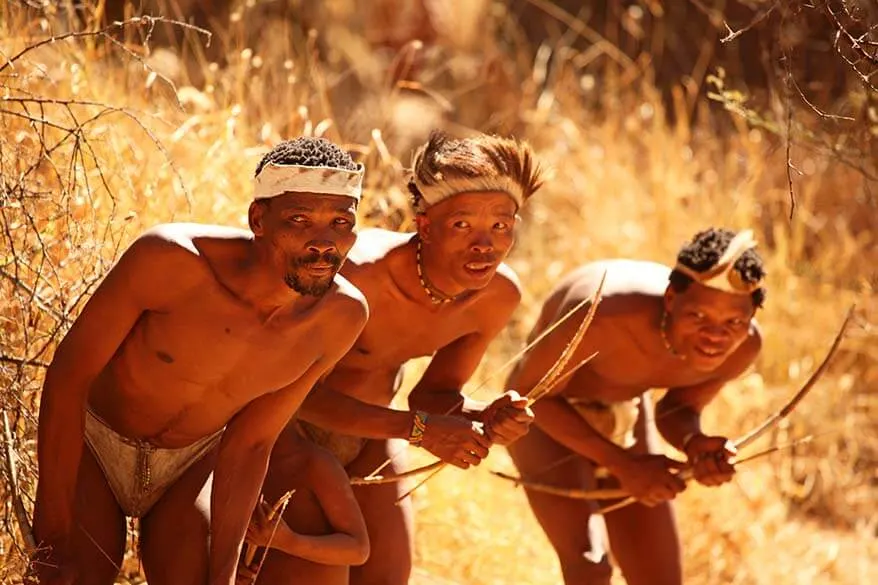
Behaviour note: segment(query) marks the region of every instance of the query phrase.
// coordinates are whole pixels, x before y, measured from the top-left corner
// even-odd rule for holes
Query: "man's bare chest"
[[[683,361],[672,355],[664,356],[647,355],[634,348],[609,347],[599,352],[596,357],[573,376],[565,394],[582,398],[592,398],[606,402],[610,402],[632,398],[648,390],[690,386],[706,381],[709,375],[691,370]]]
[[[296,326],[284,319],[277,323],[262,323],[253,313],[231,304],[207,297],[198,302],[186,302],[166,312],[148,312],[140,319],[123,348],[125,361],[139,372],[136,376],[167,386],[178,387],[183,393],[188,389],[213,389],[229,395],[229,399],[249,398],[287,385],[299,377],[322,355],[324,344],[320,332],[311,319],[304,319]]]
[[[370,303],[370,316],[365,328],[344,361],[346,365],[361,367],[397,367],[409,360],[430,355],[460,338],[475,331],[476,325],[468,311],[440,310],[435,312],[404,302],[386,300],[379,303]]]

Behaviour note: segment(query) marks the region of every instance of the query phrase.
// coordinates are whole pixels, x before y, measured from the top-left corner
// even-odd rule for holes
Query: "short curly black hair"
[[[284,141],[278,144],[261,159],[254,173],[257,177],[266,164],[272,163],[284,165],[297,165],[315,167],[328,167],[349,170],[356,170],[357,166],[349,154],[325,138],[309,137],[300,137],[293,140]]]
[[[677,263],[684,265],[697,272],[703,272],[713,267],[719,260],[731,241],[737,234],[731,230],[712,227],[696,234],[692,240],[681,248],[677,257]],[[732,267],[739,273],[744,283],[753,283],[761,281],[766,274],[764,268],[762,259],[754,249],[745,251]],[[670,286],[677,292],[684,292],[692,282],[692,278],[674,269],[670,275]],[[752,292],[751,296],[754,306],[758,308],[763,306],[766,294],[765,287],[761,287]]]

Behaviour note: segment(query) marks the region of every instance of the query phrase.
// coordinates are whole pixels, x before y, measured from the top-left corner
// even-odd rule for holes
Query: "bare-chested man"
[[[569,274],[548,297],[531,335],[532,340],[596,291],[604,271],[608,274],[595,318],[570,363],[577,364],[596,351],[598,355],[534,406],[536,421],[529,434],[509,447],[513,461],[525,479],[562,488],[592,489],[596,485],[595,466],[605,467],[639,503],[605,515],[610,547],[629,585],[681,585],[681,551],[670,501],[686,486],[674,473],[684,465],[656,453],[656,438],[645,417],[653,411],[644,402],[650,389],[668,389],[654,411],[655,427],[670,444],[685,453],[699,483],[718,486],[730,480],[734,471],[730,459],[734,454],[726,438],[706,435],[701,431],[700,414],[729,380],[737,377],[753,363],[760,350],[760,335],[753,318],[764,299],[763,268],[750,233],[711,229],[698,234],[679,253],[674,269],[655,263],[615,259],[586,265]],[[556,551],[567,585],[609,585],[612,572],[594,504],[528,489],[530,505]],[[518,363],[507,384],[522,391],[530,390],[551,367],[571,339],[587,309],[583,308],[540,342]]]
[[[364,169],[338,147],[323,139],[301,138],[280,144],[264,157],[256,169],[254,199],[249,208],[249,231],[197,224],[167,224],[146,232],[129,247],[99,287],[58,348],[45,379],[39,421],[39,477],[34,526],[36,537],[49,551],[36,567],[44,584],[112,584],[124,554],[126,516],[141,518],[142,562],[150,584],[232,584],[240,547],[260,490],[274,442],[312,386],[351,347],[367,318],[367,302],[356,288],[336,273],[356,238],[354,228]]]
[[[352,476],[366,476],[389,458],[394,461],[382,474],[404,471],[406,442],[421,446],[444,460],[463,468],[479,463],[493,443],[509,443],[525,433],[533,418],[524,400],[514,392],[507,392],[489,404],[463,399],[461,389],[474,372],[492,339],[502,330],[521,299],[516,274],[502,262],[513,246],[517,211],[540,186],[540,173],[528,144],[487,135],[456,141],[436,132],[415,155],[409,186],[416,212],[417,234],[396,233],[377,229],[363,231],[341,272],[364,293],[370,305],[370,320],[353,348],[303,404],[297,423],[301,434],[331,450]],[[351,569],[351,584],[407,584],[411,570],[413,518],[409,499],[395,505],[406,486],[397,484],[354,487],[370,533],[371,555],[365,565]],[[408,397],[412,412],[388,409],[398,387],[401,368],[408,360],[432,355],[431,363]],[[300,582],[323,583],[322,576],[290,556],[285,560]]]

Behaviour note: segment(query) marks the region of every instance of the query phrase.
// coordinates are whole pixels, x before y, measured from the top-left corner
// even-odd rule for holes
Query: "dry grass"
[[[775,437],[780,441],[812,432],[835,431],[793,452],[769,457],[743,470],[735,484],[714,490],[693,487],[680,497],[679,517],[685,543],[687,583],[878,583],[876,495],[878,452],[878,348],[875,325],[878,254],[874,189],[859,173],[820,153],[793,145],[790,155],[802,174],[793,176],[799,207],[791,223],[784,149],[772,135],[738,121],[736,131],[718,137],[706,123],[669,125],[656,90],[632,77],[592,88],[563,68],[545,86],[520,54],[502,51],[491,35],[462,34],[473,28],[446,26],[463,36],[424,52],[416,64],[422,86],[402,90],[383,73],[388,65],[347,20],[334,17],[320,29],[336,53],[327,63],[313,58],[317,40],[302,36],[289,51],[271,43],[270,25],[262,39],[273,51],[235,49],[226,69],[205,67],[206,92],[180,86],[179,104],[168,86],[136,60],[92,37],[46,44],[0,71],[0,334],[2,406],[12,420],[24,507],[31,508],[35,477],[35,423],[42,372],[59,338],[112,261],[136,233],[158,222],[190,220],[244,226],[252,171],[261,154],[279,138],[321,132],[361,153],[369,171],[364,222],[395,227],[408,225],[399,176],[413,145],[435,124],[462,132],[472,129],[512,131],[531,140],[556,176],[524,213],[524,226],[511,260],[525,286],[525,299],[507,330],[496,340],[472,387],[519,348],[555,278],[577,265],[594,258],[630,256],[666,262],[693,232],[711,224],[755,228],[768,268],[769,299],[760,317],[767,341],[755,371],[726,390],[706,415],[708,429],[737,437],[785,401],[822,357],[849,304],[858,303],[858,318],[828,374]],[[448,470],[414,494],[418,515],[416,583],[559,583],[559,572],[552,551],[529,511],[522,491],[483,469],[512,470],[505,452],[496,450],[480,470]],[[45,36],[38,22],[24,22],[9,5],[1,9],[0,63]],[[3,483],[5,534],[0,537],[0,583],[18,583],[22,563],[7,484]],[[604,106],[599,114],[581,105],[597,100]],[[407,48],[393,62],[405,65]]]

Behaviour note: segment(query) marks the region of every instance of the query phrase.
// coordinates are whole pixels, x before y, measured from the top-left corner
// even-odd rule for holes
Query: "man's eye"
[[[453,227],[460,229],[466,229],[470,227],[470,225],[468,222],[464,221],[460,220],[462,221],[456,221],[453,225]]]
[[[740,327],[744,325],[745,321],[742,319],[738,318],[734,318],[729,321],[729,324],[733,326],[734,327]]]
[[[345,226],[351,224],[351,221],[345,218],[337,218],[333,221],[336,225]]]
[[[303,223],[307,221],[306,217],[302,215],[296,215],[289,218],[288,217],[288,221],[295,223]]]
[[[693,311],[695,312],[690,312],[690,316],[696,320],[700,321],[704,319],[705,315],[701,312]]]
[[[495,230],[496,229],[502,231],[509,229],[509,224],[503,222],[499,222],[494,225]]]

